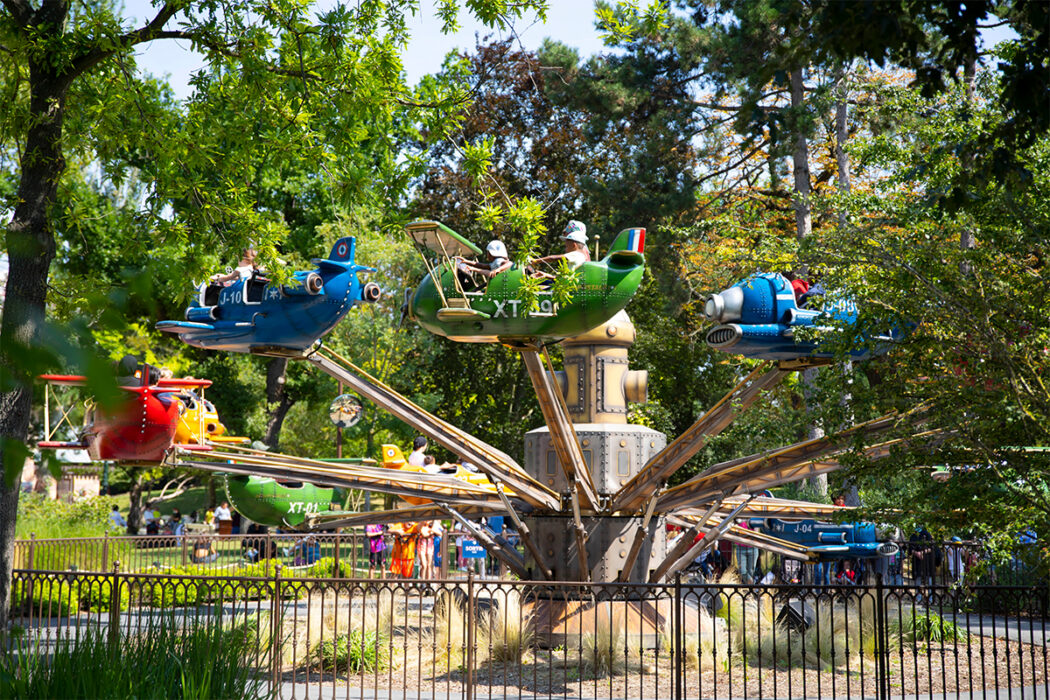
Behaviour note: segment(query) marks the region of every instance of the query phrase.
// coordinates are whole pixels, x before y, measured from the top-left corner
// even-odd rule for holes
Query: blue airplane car
[[[821,309],[800,308],[790,283],[783,275],[772,273],[757,273],[723,291],[711,295],[706,301],[704,311],[705,319],[720,323],[706,333],[706,342],[711,348],[756,359],[778,360],[831,359],[835,354],[819,341],[821,333],[853,324],[857,322],[857,306],[851,299],[827,299]],[[863,359],[870,354],[869,343],[863,343],[850,353],[854,359]],[[796,328],[814,327],[819,333],[804,340],[796,337]],[[891,334],[874,338],[887,346],[895,339]]]
[[[337,240],[328,259],[312,259],[317,269],[310,271],[295,271],[289,284],[274,284],[257,272],[249,280],[238,280],[226,286],[204,283],[199,287],[198,296],[186,310],[185,321],[162,320],[156,327],[160,330],[178,334],[188,344],[201,348],[235,352],[286,355],[303,351],[328,332],[359,302],[376,302],[382,294],[375,282],[363,282],[359,277],[376,269],[355,264],[355,238],[348,237]]]
[[[823,561],[872,558],[894,556],[900,548],[892,542],[879,542],[875,525],[870,523],[829,524],[810,519],[791,521],[774,518],[750,518],[747,523],[754,529],[765,533],[806,547]]]

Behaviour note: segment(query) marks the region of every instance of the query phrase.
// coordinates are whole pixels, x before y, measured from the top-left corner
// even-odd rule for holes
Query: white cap
[[[575,220],[570,220],[565,228],[561,239],[575,242],[581,244],[586,244],[587,240],[586,225],[579,221]]]
[[[488,243],[486,249],[487,253],[496,258],[507,258],[509,257],[507,249],[504,243],[498,240],[493,240]]]

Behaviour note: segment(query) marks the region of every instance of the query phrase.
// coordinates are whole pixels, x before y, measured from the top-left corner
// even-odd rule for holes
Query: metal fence
[[[312,578],[270,562],[261,576],[246,577],[18,570],[14,573],[12,620],[18,653],[45,653],[59,641],[94,631],[107,636],[114,646],[166,626],[219,625],[250,642],[246,660],[281,698],[504,698],[896,697],[967,694],[973,697],[1046,697],[1048,692],[1047,587],[887,586],[879,579],[874,586],[758,586],[693,584],[681,578],[668,585],[557,583],[476,579],[427,581]]]
[[[315,566],[315,573],[322,571],[348,578],[389,575],[390,554],[393,548],[393,536],[384,535],[386,548],[382,567],[370,566],[369,543],[361,527],[344,532],[310,534],[311,542],[306,544],[302,533],[257,533],[222,535],[193,530],[184,535],[114,536],[46,539],[34,537],[14,540],[14,568],[33,570],[68,570],[86,572],[110,572],[113,562],[120,561],[124,571],[150,573],[205,573],[219,575],[249,575],[262,561],[275,560],[295,569]],[[447,532],[434,552],[443,578],[456,574],[456,538],[466,533]],[[488,570],[499,569],[498,563],[490,560]],[[201,556],[205,550],[212,553]]]

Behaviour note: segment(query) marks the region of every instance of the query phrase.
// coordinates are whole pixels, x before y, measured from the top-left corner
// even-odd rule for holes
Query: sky
[[[424,75],[438,71],[447,52],[459,49],[472,50],[476,44],[476,35],[484,36],[491,31],[474,20],[464,8],[460,13],[460,30],[453,34],[442,35],[440,19],[435,19],[432,0],[420,0],[420,12],[407,23],[412,37],[403,59],[409,85],[414,85]],[[595,28],[593,3],[589,0],[553,0],[548,10],[546,23],[540,23],[533,18],[516,21],[514,30],[523,46],[528,49],[538,49],[544,38],[550,37],[578,50],[582,58],[603,51],[602,41]],[[157,77],[169,76],[177,99],[184,99],[190,95],[189,76],[204,65],[201,57],[190,49],[189,42],[174,40],[154,41],[138,53],[138,61],[141,68]],[[151,18],[155,11],[148,0],[126,0],[126,16],[137,20],[136,27]],[[334,4],[328,0],[320,0],[318,7]],[[496,37],[511,36],[505,33]]]

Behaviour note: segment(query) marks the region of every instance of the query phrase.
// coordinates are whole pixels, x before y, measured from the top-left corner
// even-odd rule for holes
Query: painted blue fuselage
[[[780,360],[794,360],[806,358],[829,359],[836,355],[827,342],[830,333],[841,332],[857,322],[857,306],[852,300],[826,298],[820,309],[800,308],[789,281],[778,273],[758,273],[707,299],[704,312],[706,319],[720,324],[707,332],[705,338],[710,347],[729,353],[757,359]],[[871,343],[858,337],[854,347],[849,354],[854,359],[863,359],[871,354]],[[875,338],[877,349],[885,349],[894,338],[888,335]],[[802,328],[811,328],[810,332],[797,333]]]
[[[157,329],[178,334],[187,344],[202,348],[235,352],[276,353],[304,351],[334,327],[357,303],[364,301],[375,302],[380,295],[376,284],[362,282],[358,274],[375,270],[354,263],[355,243],[353,237],[337,240],[329,259],[313,259],[316,270],[295,272],[287,284],[276,284],[257,274],[250,279],[236,281],[224,286],[204,284],[199,287],[197,297],[186,311],[186,321],[163,321],[157,324]]]
[[[806,547],[821,560],[834,560],[868,558],[874,558],[882,556],[892,556],[897,553],[898,547],[890,542],[880,542],[875,525],[866,523],[829,524],[810,519],[790,521],[773,518],[750,518],[748,524],[754,529],[765,533]]]

